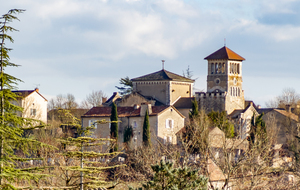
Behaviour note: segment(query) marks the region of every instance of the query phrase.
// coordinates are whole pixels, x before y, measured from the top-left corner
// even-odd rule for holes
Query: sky
[[[101,90],[109,97],[117,90],[114,86],[119,86],[119,79],[127,76],[133,78],[161,70],[162,66],[161,60],[165,60],[165,69],[181,75],[189,67],[193,74],[196,91],[206,91],[207,62],[204,58],[224,46],[224,38],[226,38],[226,46],[246,59],[243,63],[243,87],[246,100],[251,100],[264,107],[266,102],[281,94],[284,89],[291,88],[300,93],[300,66],[298,62],[300,58],[300,0],[122,0],[4,0],[0,0],[0,15],[7,13],[11,9],[26,9],[24,13],[17,15],[20,21],[15,21],[10,25],[19,30],[10,34],[14,39],[14,44],[8,43],[5,45],[13,49],[10,53],[11,62],[22,65],[16,68],[7,68],[7,72],[24,81],[17,86],[21,90],[29,90],[38,87],[41,93],[49,100],[59,94],[72,93],[80,103],[90,92]]]

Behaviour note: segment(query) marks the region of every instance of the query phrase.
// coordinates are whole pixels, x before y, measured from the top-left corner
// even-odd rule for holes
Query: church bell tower
[[[229,115],[234,109],[244,109],[245,100],[244,99],[244,93],[242,87],[242,63],[245,59],[225,46],[208,56],[204,58],[208,61],[207,87],[207,93],[224,93],[226,97],[224,104],[224,108]]]

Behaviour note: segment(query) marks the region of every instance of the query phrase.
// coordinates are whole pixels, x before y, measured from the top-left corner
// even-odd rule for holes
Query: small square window
[[[36,116],[36,109],[31,109],[31,111],[30,115],[32,116]]]

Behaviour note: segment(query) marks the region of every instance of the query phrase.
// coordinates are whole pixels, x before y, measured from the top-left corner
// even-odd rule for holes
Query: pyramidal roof
[[[208,60],[209,59],[224,59],[233,60],[242,61],[246,59],[242,57],[236,53],[225,46],[221,48],[215,52],[204,58],[204,59]]]
[[[163,69],[162,70],[146,75],[139,77],[131,79],[133,81],[149,81],[166,80],[170,80],[186,82],[194,82],[194,80],[184,77],[168,71]]]

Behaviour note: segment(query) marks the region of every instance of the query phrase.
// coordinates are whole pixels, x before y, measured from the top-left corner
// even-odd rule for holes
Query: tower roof
[[[208,60],[209,59],[223,59],[234,60],[241,61],[245,60],[245,59],[236,53],[225,46],[221,48],[215,52],[204,58],[204,59]]]
[[[177,81],[190,82],[194,82],[194,80],[184,77],[168,71],[163,69],[162,70],[146,75],[139,77],[131,79],[133,81],[148,81],[165,80],[172,80]]]

